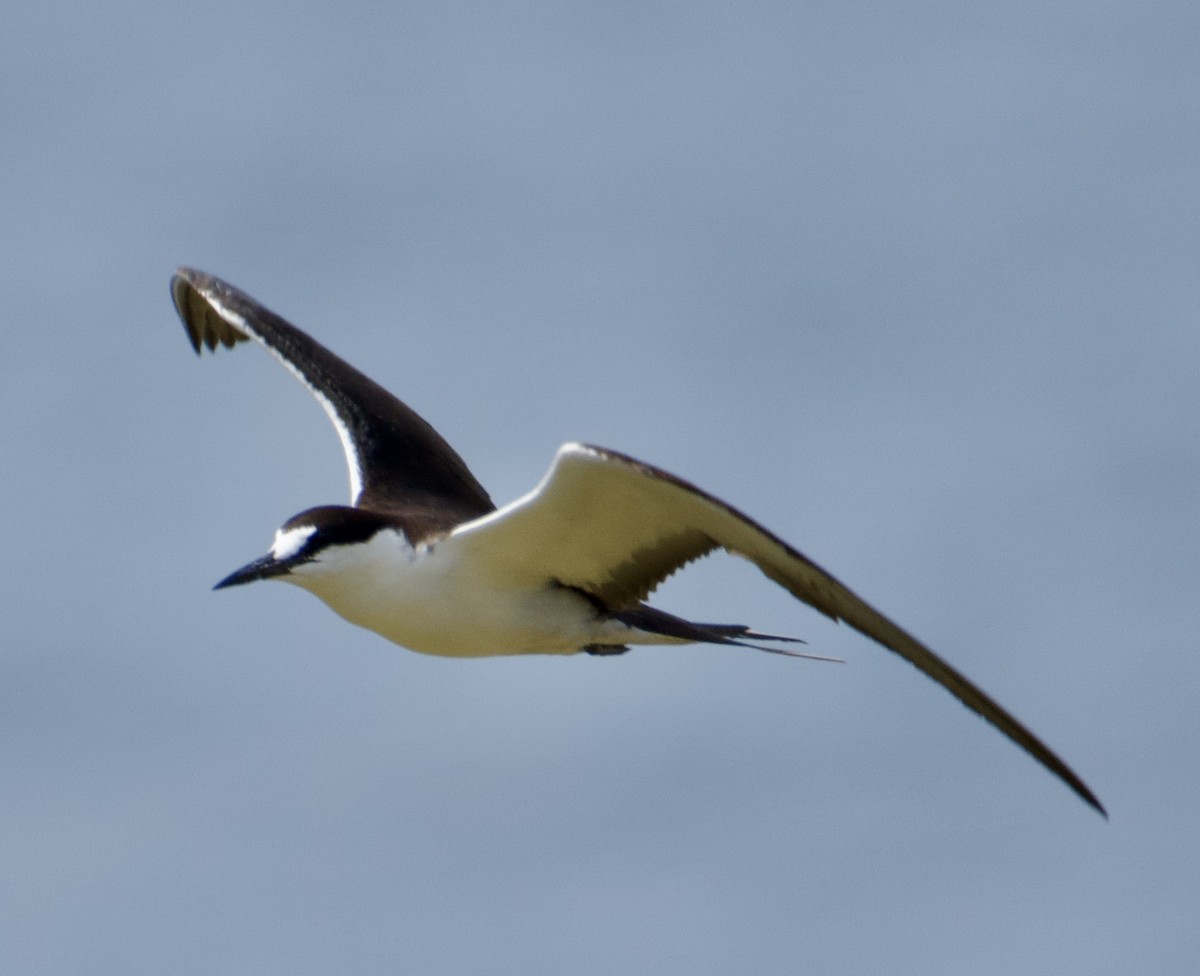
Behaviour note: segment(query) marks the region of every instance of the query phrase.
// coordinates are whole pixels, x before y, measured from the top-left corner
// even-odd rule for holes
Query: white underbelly
[[[472,593],[469,598],[454,600],[444,597],[419,606],[406,602],[386,606],[375,603],[366,606],[360,601],[327,601],[332,609],[351,622],[373,631],[398,644],[415,651],[444,656],[471,657],[534,653],[571,654],[590,642],[588,629],[579,608],[562,598],[567,591],[548,591],[544,593],[512,595]]]

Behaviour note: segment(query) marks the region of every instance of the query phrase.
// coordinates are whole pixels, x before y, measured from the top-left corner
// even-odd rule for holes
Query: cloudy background
[[[601,3],[24,3],[8,8],[0,41],[0,495],[5,513],[0,600],[0,972],[19,974],[1039,973],[1190,973],[1200,952],[1200,599],[1200,193],[1200,20],[1190,3]],[[644,649],[616,659],[444,661],[411,654],[345,624],[306,594],[280,585],[211,594],[210,584],[266,548],[278,523],[301,508],[346,497],[337,437],[304,391],[256,348],[196,361],[168,300],[168,275],[182,262],[228,277],[400,394],[444,433],[501,502],[530,488],[563,440],[588,439],[651,460],[725,497],[802,548],[976,679],[1064,755],[1111,809],[1107,823],[1018,750],[901,661],[801,606],[739,561],[714,557],[663,587],[656,602],[672,611],[800,634],[844,667],[718,648]]]

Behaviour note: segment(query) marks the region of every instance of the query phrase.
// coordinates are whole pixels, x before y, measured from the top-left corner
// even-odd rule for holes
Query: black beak
[[[285,575],[290,571],[291,563],[285,561],[281,562],[276,560],[273,555],[268,554],[237,570],[216,584],[214,590],[245,584],[260,580],[278,576]]]

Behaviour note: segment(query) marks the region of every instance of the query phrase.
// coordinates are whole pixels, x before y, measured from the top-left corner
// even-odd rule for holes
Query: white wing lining
[[[1103,815],[1104,808],[1083,781],[1051,750],[1011,714],[941,658],[798,551],[733,508],[678,478],[616,453],[570,443],[561,448],[546,476],[535,490],[498,511],[458,527],[445,542],[470,549],[470,557],[497,585],[530,586],[561,582],[605,598],[606,592],[648,591],[661,580],[646,578],[647,569],[663,578],[680,565],[679,561],[656,559],[656,550],[692,532],[701,539],[692,548],[683,547],[683,555],[719,546],[752,561],[762,572],[802,601],[851,627],[910,662],[1044,765]]]

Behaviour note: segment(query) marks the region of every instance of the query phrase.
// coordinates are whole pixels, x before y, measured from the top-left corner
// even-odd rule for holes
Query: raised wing
[[[718,547],[749,559],[768,577],[817,610],[852,627],[910,662],[1015,742],[1070,786],[1079,796],[1103,814],[1103,806],[1080,778],[1029,730],[969,680],[804,555],[732,507],[668,473],[614,452],[590,446],[567,444],[559,452],[548,474],[533,492],[498,511],[454,530],[450,542],[463,546],[498,581],[530,586],[554,581],[589,592],[614,609],[635,605],[674,570]]]
[[[252,339],[265,347],[313,394],[329,416],[342,442],[349,470],[352,505],[381,511],[446,510],[459,522],[493,511],[495,506],[459,456],[427,422],[390,393],[247,294],[212,275],[188,268],[180,268],[170,283],[174,302],[195,351],[200,354],[206,345],[210,350]]]

